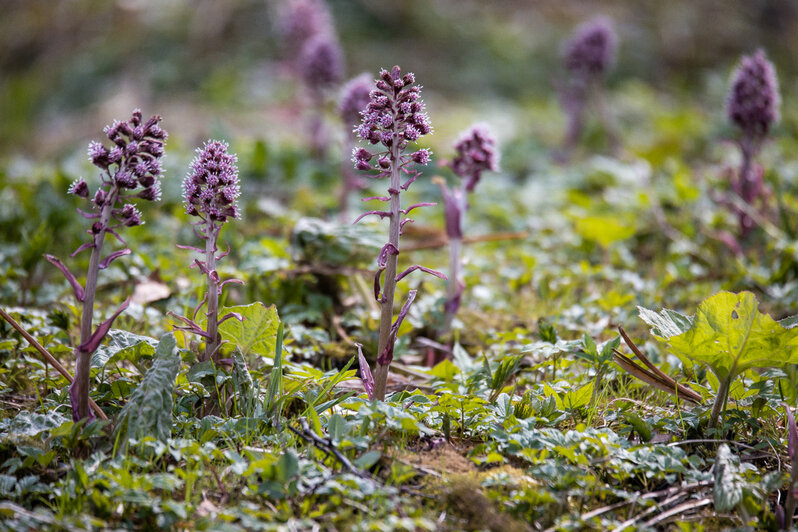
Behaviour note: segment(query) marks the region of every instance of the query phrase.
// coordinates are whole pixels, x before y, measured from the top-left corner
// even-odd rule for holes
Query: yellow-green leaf
[[[681,358],[706,364],[722,380],[731,379],[750,368],[779,368],[798,363],[798,329],[787,329],[767,315],[759,312],[757,298],[751,292],[733,293],[721,291],[700,303],[691,327],[687,331],[667,339],[672,351]]]
[[[232,312],[240,314],[244,318],[242,322],[235,318],[230,318],[219,326],[219,332],[224,340],[234,344],[244,356],[251,354],[270,358],[274,356],[279,319],[277,311],[274,305],[267,307],[260,301],[249,305],[228,307],[222,308],[219,312],[220,317]]]

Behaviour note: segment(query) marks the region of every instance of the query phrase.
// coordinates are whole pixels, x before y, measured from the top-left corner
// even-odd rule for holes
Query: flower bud
[[[73,182],[68,189],[68,193],[84,198],[88,198],[89,194],[89,190],[87,184],[83,178],[79,178]]]

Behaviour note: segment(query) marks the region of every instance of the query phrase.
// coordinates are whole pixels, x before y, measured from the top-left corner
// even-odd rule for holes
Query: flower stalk
[[[600,120],[609,137],[612,150],[616,151],[618,142],[614,127],[601,91],[601,78],[610,70],[615,60],[617,49],[617,38],[610,20],[605,17],[598,17],[580,25],[565,45],[564,62],[569,78],[566,84],[560,88],[560,96],[561,104],[567,116],[566,134],[563,143],[562,158],[567,158],[569,153],[574,149],[582,135],[585,121],[585,113],[591,101],[595,106]]]
[[[232,279],[221,281],[217,271],[217,262],[230,253],[230,249],[218,255],[218,238],[224,224],[231,218],[240,218],[240,213],[236,202],[240,194],[236,155],[228,153],[228,143],[210,140],[197,150],[197,155],[191,164],[191,170],[183,183],[185,204],[187,214],[198,217],[194,223],[197,236],[205,241],[205,248],[181,245],[177,247],[194,251],[203,256],[204,260],[195,259],[191,267],[197,267],[206,278],[207,290],[203,299],[194,310],[192,318],[168,313],[184,324],[174,327],[199,336],[205,339],[205,348],[199,359],[201,363],[210,360],[219,361],[219,349],[222,343],[218,330],[219,325],[231,318],[244,320],[239,314],[231,312],[219,318],[219,298],[225,285],[229,283],[243,284],[242,280]],[[204,304],[206,308],[206,324],[204,329],[194,320]]]
[[[741,155],[741,165],[737,175],[732,182],[732,189],[750,206],[764,195],[763,171],[761,167],[755,163],[755,158],[773,126],[779,119],[780,97],[775,69],[762,50],[748,56],[744,56],[733,74],[726,105],[726,109],[729,120],[741,130],[742,135],[738,142]],[[739,232],[742,239],[749,235],[754,226],[754,222],[749,215],[739,209],[735,209],[739,222]]]
[[[94,221],[89,232],[91,239],[76,249],[72,256],[87,249],[92,249],[85,285],[81,285],[63,262],[52,255],[45,255],[46,259],[58,268],[66,277],[76,298],[82,305],[80,343],[76,348],[76,373],[69,392],[74,422],[86,418],[94,419],[94,413],[90,410],[89,388],[90,364],[91,357],[105,337],[116,317],[126,309],[130,300],[126,299],[109,318],[94,329],[93,314],[99,271],[108,267],[113,260],[132,253],[128,248],[115,251],[103,257],[103,248],[106,232],[125,245],[117,230],[142,224],[141,215],[131,202],[133,199],[158,200],[161,196],[159,179],[162,173],[160,162],[167,133],[159,127],[160,116],[153,116],[144,123],[141,111],[136,109],[127,123],[117,121],[103,130],[114,146],[110,149],[97,142],[92,142],[89,147],[89,158],[93,165],[101,169],[101,183],[91,200],[87,182],[80,178],[70,186],[68,192],[88,200],[98,212],[85,212],[78,209],[82,216]]]
[[[414,265],[398,273],[398,258],[400,251],[400,238],[404,225],[413,221],[406,216],[416,208],[435,205],[435,203],[418,203],[402,209],[400,197],[421,174],[413,167],[430,161],[430,152],[425,149],[405,154],[408,144],[431,132],[428,116],[424,112],[419,89],[411,72],[403,75],[397,65],[390,71],[382,70],[370,95],[370,101],[362,113],[362,122],[356,130],[360,138],[383,148],[375,153],[363,148],[354,149],[353,156],[355,167],[360,170],[377,172],[368,176],[374,179],[389,179],[388,196],[365,198],[364,201],[376,200],[388,203],[388,210],[373,210],[359,215],[355,223],[367,216],[373,215],[389,219],[388,241],[381,250],[377,259],[377,270],[374,281],[374,297],[380,305],[380,323],[377,364],[373,373],[373,392],[369,398],[385,400],[387,379],[399,327],[409,311],[417,291],[411,290],[395,321],[393,317],[396,283],[417,269],[445,280],[444,274],[419,265]],[[361,372],[365,379],[366,371]]]
[[[462,244],[465,213],[468,208],[467,194],[473,192],[485,171],[498,171],[498,156],[495,137],[486,126],[479,124],[467,130],[454,146],[456,154],[452,161],[444,163],[462,180],[460,184],[450,189],[442,179],[436,178],[444,199],[445,226],[450,248],[449,275],[447,290],[447,299],[444,305],[444,323],[441,334],[447,334],[451,329],[453,321],[460,307],[465,284],[461,274],[462,266]]]

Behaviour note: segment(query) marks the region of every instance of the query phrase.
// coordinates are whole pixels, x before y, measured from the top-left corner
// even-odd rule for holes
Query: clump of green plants
[[[789,328],[758,311],[758,302],[754,294],[747,292],[738,293],[721,292],[701,301],[694,316],[688,316],[666,308],[659,313],[640,307],[640,317],[652,327],[652,332],[657,339],[667,344],[670,350],[686,365],[691,367],[696,363],[706,366],[717,379],[716,393],[709,421],[710,429],[716,426],[721,413],[725,408],[731,384],[739,376],[752,368],[785,368],[798,362],[798,328]]]
[[[219,318],[219,298],[225,285],[232,283],[240,284],[244,282],[238,279],[221,280],[217,270],[217,262],[230,253],[230,249],[218,255],[218,238],[224,224],[231,219],[240,218],[240,212],[236,201],[240,194],[236,155],[228,153],[228,143],[209,139],[202,148],[197,148],[197,155],[191,164],[191,170],[183,184],[186,212],[200,219],[191,223],[196,226],[195,233],[206,242],[204,249],[182,245],[177,247],[194,251],[204,256],[204,260],[195,259],[192,264],[206,277],[207,289],[204,297],[195,308],[192,318],[169,313],[185,325],[175,327],[201,337],[205,340],[205,347],[200,362],[211,360],[219,363],[219,351],[222,341],[218,331],[218,325],[231,318],[243,320],[243,316],[233,311]],[[206,306],[206,324],[205,328],[196,323],[196,317],[203,305]]]
[[[394,322],[393,315],[394,298],[397,282],[416,270],[420,270],[446,280],[444,274],[419,265],[414,265],[401,272],[397,272],[400,238],[404,226],[413,221],[406,216],[416,208],[436,205],[436,203],[417,203],[402,209],[400,197],[421,174],[414,168],[416,164],[426,165],[430,160],[430,151],[423,149],[407,153],[409,144],[432,131],[413,73],[403,74],[397,65],[390,72],[383,69],[370,96],[370,101],[362,114],[362,122],[357,130],[359,137],[373,146],[380,146],[376,152],[363,148],[354,149],[354,161],[358,170],[373,172],[368,177],[389,180],[388,196],[365,198],[364,201],[375,200],[389,203],[389,210],[371,210],[359,216],[355,223],[367,216],[373,215],[389,219],[389,239],[380,251],[377,261],[378,268],[374,281],[374,297],[380,304],[380,328],[377,364],[375,368],[372,399],[384,400],[389,367],[393,358],[394,346],[400,325],[407,314],[417,293],[412,289]]]
[[[60,259],[51,255],[44,256],[63,273],[72,287],[75,298],[82,304],[80,343],[75,349],[76,371],[69,393],[74,421],[95,416],[89,406],[89,377],[91,356],[102,342],[116,317],[127,308],[130,300],[126,299],[109,318],[96,327],[92,327],[94,305],[99,271],[108,267],[115,259],[130,254],[131,250],[126,247],[102,256],[106,234],[112,235],[125,247],[125,242],[117,232],[125,227],[133,227],[143,224],[141,214],[132,202],[137,199],[155,201],[161,198],[160,178],[163,172],[160,162],[167,134],[159,125],[162,117],[155,115],[144,121],[141,111],[136,109],[128,122],[115,121],[103,130],[113,145],[110,149],[97,141],[89,144],[89,160],[101,170],[101,184],[91,196],[88,183],[81,177],[69,187],[69,193],[85,199],[91,204],[92,211],[78,211],[86,218],[93,221],[88,233],[91,239],[75,250],[72,256],[90,248],[91,254],[85,285],[81,284]]]

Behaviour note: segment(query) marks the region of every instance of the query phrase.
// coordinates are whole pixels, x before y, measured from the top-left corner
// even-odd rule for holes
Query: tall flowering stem
[[[125,122],[115,121],[103,130],[113,145],[110,149],[99,142],[91,142],[88,150],[90,162],[101,170],[101,184],[92,196],[86,181],[81,177],[70,186],[68,192],[83,198],[91,203],[93,211],[77,210],[86,218],[94,221],[89,231],[90,239],[74,251],[72,256],[91,248],[91,255],[84,288],[61,260],[51,255],[44,256],[63,273],[72,287],[76,299],[82,303],[81,335],[80,343],[76,349],[76,373],[69,392],[74,421],[95,417],[89,406],[89,377],[91,356],[101,343],[116,317],[128,307],[129,299],[122,303],[112,316],[93,329],[93,311],[99,271],[108,267],[113,260],[132,253],[127,247],[102,256],[106,233],[113,236],[123,245],[127,245],[117,232],[121,228],[142,225],[141,214],[131,202],[135,199],[159,200],[161,195],[159,179],[162,174],[161,159],[167,134],[159,125],[161,116],[153,116],[144,122],[141,111],[136,109],[130,120]]]
[[[230,249],[218,255],[217,241],[223,225],[231,218],[239,218],[240,214],[236,201],[240,194],[236,155],[227,153],[229,144],[210,139],[200,148],[191,164],[191,169],[183,183],[186,213],[200,219],[193,223],[197,236],[205,241],[205,247],[179,246],[181,248],[195,251],[203,256],[205,260],[195,259],[191,267],[197,267],[207,280],[207,293],[195,309],[192,318],[171,314],[185,325],[175,327],[205,338],[205,350],[199,361],[218,360],[221,341],[217,327],[229,318],[243,319],[235,312],[218,318],[219,298],[225,285],[231,283],[242,284],[239,279],[221,281],[217,271],[217,262],[229,253]],[[196,323],[196,315],[205,304],[207,324],[204,329]]]
[[[461,256],[464,220],[465,212],[468,208],[467,193],[473,192],[484,171],[498,171],[498,157],[495,138],[485,125],[477,125],[467,130],[454,146],[456,154],[452,161],[446,163],[462,181],[461,185],[450,189],[443,180],[437,181],[441,188],[444,200],[445,225],[450,248],[450,268],[447,295],[447,300],[444,306],[444,320],[443,335],[449,331],[455,316],[460,306],[464,284],[461,273],[462,261]]]
[[[397,269],[400,246],[399,241],[404,225],[413,221],[405,216],[416,208],[435,205],[435,203],[420,203],[401,208],[400,195],[421,175],[415,168],[416,164],[426,165],[430,159],[430,151],[423,149],[406,154],[409,144],[432,131],[413,73],[402,74],[400,67],[396,66],[390,71],[382,70],[374,88],[370,94],[370,101],[362,114],[362,122],[356,131],[359,137],[377,148],[375,152],[362,147],[353,151],[353,158],[357,169],[370,172],[371,179],[389,179],[388,196],[365,198],[364,201],[375,200],[389,203],[388,210],[371,210],[358,217],[356,223],[370,214],[389,219],[389,239],[378,254],[374,286],[375,299],[381,304],[380,330],[377,362],[373,378],[373,392],[369,394],[372,399],[384,400],[389,367],[393,357],[395,343],[399,327],[407,314],[416,292],[412,289],[394,322],[393,312],[396,283],[413,271],[420,270],[446,280],[445,274],[415,264],[398,274]]]
[[[580,25],[565,45],[564,64],[569,75],[568,84],[561,89],[561,102],[568,118],[568,122],[564,144],[564,149],[566,153],[574,148],[582,134],[586,109],[592,99],[598,107],[601,120],[610,137],[613,144],[618,143],[600,90],[600,82],[605,73],[614,65],[617,49],[617,38],[610,19],[603,17],[598,17]]]
[[[777,78],[775,70],[763,51],[759,50],[752,55],[744,56],[733,74],[726,105],[728,118],[743,132],[738,142],[742,158],[741,166],[738,175],[732,184],[735,191],[747,204],[753,204],[763,193],[763,171],[753,162],[771,128],[779,119],[780,98]],[[746,237],[754,226],[753,220],[743,212],[738,212],[741,236]]]

